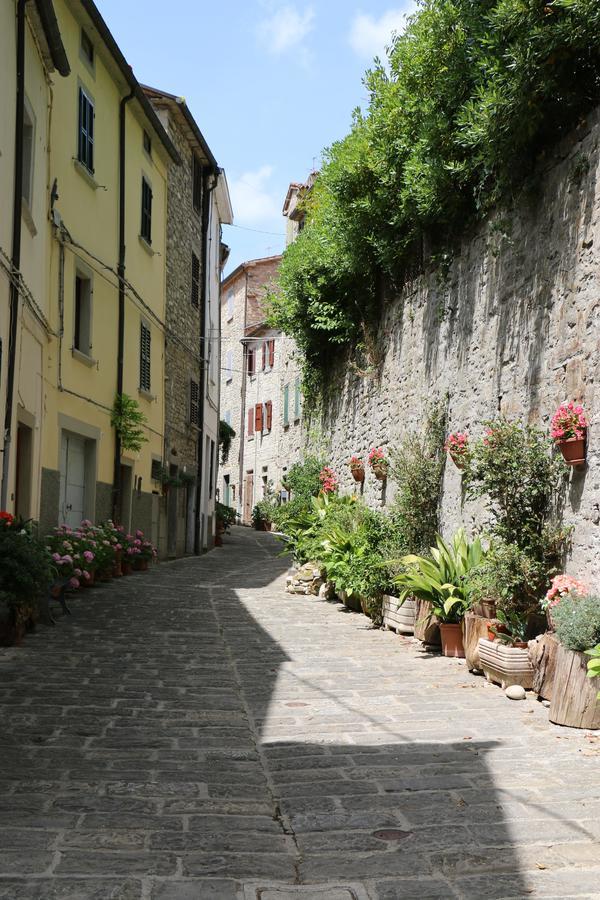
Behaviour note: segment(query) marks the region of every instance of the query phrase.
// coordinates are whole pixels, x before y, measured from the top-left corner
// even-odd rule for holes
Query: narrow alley
[[[424,653],[415,642],[372,628],[369,619],[319,598],[291,596],[284,591],[288,561],[271,535],[234,527],[223,548],[203,557],[162,564],[146,573],[80,594],[50,634],[41,626],[22,647],[0,650],[1,741],[0,896],[4,900],[277,900],[309,897],[324,900],[393,900],[399,898],[600,897],[600,737],[549,725],[546,711],[530,694],[525,702],[510,702],[502,691],[467,673],[462,662]]]

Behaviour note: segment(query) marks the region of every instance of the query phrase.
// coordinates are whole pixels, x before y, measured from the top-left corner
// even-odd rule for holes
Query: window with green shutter
[[[298,376],[295,381],[294,409],[294,418],[296,422],[300,419],[301,409],[301,384],[300,379]]]
[[[284,426],[289,425],[289,385],[285,385],[283,392],[283,422]]]

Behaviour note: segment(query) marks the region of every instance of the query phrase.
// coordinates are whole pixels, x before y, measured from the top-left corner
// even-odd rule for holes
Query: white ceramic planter
[[[499,642],[480,638],[478,645],[478,651],[482,669],[488,681],[499,684],[503,689],[512,685],[520,685],[527,690],[532,690],[534,672],[527,649],[516,648]]]
[[[413,598],[408,598],[401,604],[399,599],[390,595],[384,595],[382,608],[383,624],[386,628],[394,630],[399,633],[406,634],[414,634],[416,607],[416,602]]]

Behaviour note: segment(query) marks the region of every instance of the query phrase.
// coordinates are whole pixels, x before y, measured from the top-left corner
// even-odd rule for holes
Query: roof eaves
[[[196,121],[183,97],[177,96],[153,87],[146,85],[141,85],[142,88],[147,96],[152,96],[159,99],[163,99],[175,104],[182,114],[195,139],[198,143],[215,174],[218,172],[219,168],[218,164]]]
[[[35,0],[35,4],[38,14],[40,23],[43,29],[51,59],[54,66],[61,76],[65,77],[69,75],[71,70],[62,39],[52,0]]]

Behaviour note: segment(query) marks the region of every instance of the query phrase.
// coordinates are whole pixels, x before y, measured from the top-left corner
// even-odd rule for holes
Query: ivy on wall
[[[381,315],[384,283],[399,288],[420,257],[423,238],[434,248],[440,248],[497,204],[511,199],[545,148],[575,125],[600,99],[600,4],[595,0],[423,0],[404,33],[396,37],[389,52],[388,68],[378,63],[364,77],[370,100],[365,114],[356,110],[349,135],[325,151],[322,169],[305,203],[306,226],[284,254],[278,292],[271,297],[271,321],[295,339],[304,354],[306,390],[317,389],[331,363],[332,351],[369,345]]]

